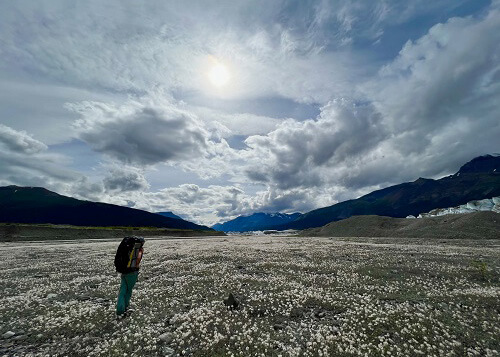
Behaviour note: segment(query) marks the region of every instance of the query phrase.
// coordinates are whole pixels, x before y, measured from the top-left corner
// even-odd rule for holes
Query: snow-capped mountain
[[[279,226],[285,224],[294,220],[300,216],[300,213],[287,214],[283,213],[255,213],[248,216],[240,216],[232,220],[212,226],[213,229],[226,232],[237,232],[258,231],[267,229],[271,229],[275,226]]]

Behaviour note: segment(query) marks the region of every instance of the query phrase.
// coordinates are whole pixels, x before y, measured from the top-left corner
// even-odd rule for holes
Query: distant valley
[[[293,221],[302,214],[298,213],[287,214],[283,213],[255,213],[248,216],[241,216],[221,224],[217,224],[211,227],[217,231],[232,232],[240,232],[257,231],[267,229],[267,228],[286,224]]]

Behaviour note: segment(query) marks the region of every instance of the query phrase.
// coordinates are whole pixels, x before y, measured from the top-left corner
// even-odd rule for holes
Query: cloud
[[[143,174],[139,169],[132,167],[116,166],[112,166],[109,170],[108,174],[103,180],[104,187],[107,191],[111,191],[113,193],[122,192],[139,191],[148,190],[150,186]]]
[[[75,126],[80,138],[86,142],[95,150],[128,164],[145,165],[151,165],[164,162],[180,162],[209,156],[217,143],[210,140],[212,135],[194,115],[186,111],[178,109],[168,104],[163,105],[147,104],[136,102],[130,102],[120,107],[108,104],[95,102],[87,102],[83,103],[68,105],[68,107],[80,113],[83,117],[76,122]]]
[[[0,53],[4,61],[0,67],[34,79],[41,78],[74,87],[101,91],[142,94],[158,86],[178,94],[195,92],[199,96],[247,99],[251,97],[282,96],[303,102],[327,102],[335,93],[350,91],[350,83],[357,79],[356,64],[363,63],[369,68],[365,57],[354,56],[347,50],[330,53],[324,53],[325,41],[331,36],[322,33],[319,41],[317,31],[307,31],[315,17],[304,18],[302,10],[278,1],[274,3],[249,1],[236,4],[228,2],[223,6],[209,6],[204,2],[194,2],[187,7],[169,3],[155,2],[139,8],[125,2],[103,4],[91,1],[82,6],[67,7],[64,3],[5,4],[0,19],[0,29],[3,39]],[[210,85],[207,75],[214,57],[230,66],[232,81],[224,90],[218,91]],[[95,14],[102,14],[108,21],[98,21]],[[23,26],[19,26],[18,18],[24,18]],[[130,7],[135,9],[132,17],[129,12]]]
[[[497,139],[500,135],[500,122],[497,117],[500,106],[500,64],[500,14],[498,6],[493,6],[483,17],[452,18],[445,23],[434,25],[427,34],[415,41],[408,41],[396,59],[381,69],[379,75],[364,86],[364,92],[384,118],[384,122],[392,134],[386,146],[387,154],[394,151],[401,154],[402,159],[394,162],[414,174],[420,170],[420,175],[434,175],[441,172],[456,170],[457,166],[478,155],[498,151]],[[410,161],[414,166],[406,167]]]
[[[242,135],[246,136],[258,134],[266,134],[275,129],[277,125],[284,120],[281,118],[276,118],[248,113],[226,113],[219,110],[215,110],[204,107],[192,107],[185,105],[186,110],[191,111],[197,115],[199,119],[204,121],[209,125],[220,127],[220,136],[225,138],[236,135]]]
[[[498,152],[500,87],[500,33],[498,1],[486,9],[484,3],[441,0],[428,3],[387,1],[374,3],[362,2],[306,1],[228,1],[209,8],[205,1],[191,2],[189,7],[173,2],[149,2],[140,8],[129,2],[88,2],[69,6],[63,2],[6,3],[1,5],[0,88],[10,91],[1,107],[4,118],[0,127],[0,182],[42,185],[62,193],[151,210],[171,210],[201,222],[213,222],[256,211],[303,211],[361,195],[377,188],[422,176],[433,177],[450,173],[468,160],[482,153]],[[156,180],[153,193],[144,175],[163,165],[183,178],[176,181],[196,183],[164,188],[162,179]],[[214,59],[227,64],[233,80],[223,89],[215,89],[206,78]],[[95,151],[73,150],[74,161],[63,155],[56,155],[45,145],[64,142],[75,135]],[[300,117],[281,108],[298,106],[322,109]],[[71,113],[62,112],[62,102],[70,102]],[[435,25],[452,14],[476,14],[453,18]],[[61,153],[71,150],[70,144],[58,146]],[[36,134],[35,138],[18,128]],[[81,118],[72,126],[75,115]],[[76,155],[85,152],[85,160]]]
[[[484,19],[466,18],[453,18],[444,23],[433,26],[426,35],[414,42],[408,41],[394,61],[382,68],[379,75],[368,86],[369,96],[396,132],[416,130],[427,133],[440,127],[445,122],[454,120],[459,116],[464,116],[485,108],[498,93],[498,78],[500,71],[498,59],[500,52],[500,26],[499,11],[493,8]],[[475,118],[483,121],[483,116]],[[486,99],[486,103],[477,101]]]
[[[7,126],[0,124],[0,160],[0,185],[11,185],[9,184],[32,186],[41,186],[49,188],[56,188],[61,189],[66,184],[73,182],[82,178],[82,175],[63,167],[70,160],[65,156],[48,152],[48,147],[43,143],[35,139],[24,131],[17,131]]]
[[[35,81],[25,78],[19,79],[11,73],[3,73],[0,66],[0,109],[0,122],[15,129],[24,129],[41,141],[48,145],[59,144],[66,142],[74,137],[74,131],[70,124],[79,117],[76,113],[70,113],[63,105],[67,102],[77,102],[87,100],[112,101],[122,101],[120,95],[112,94],[94,90],[90,91],[43,81]],[[0,53],[2,49],[0,44]]]
[[[38,153],[47,149],[47,146],[43,143],[33,138],[28,134],[24,131],[17,131],[7,126],[0,124],[0,144],[2,144],[9,150],[20,153],[29,154],[33,154]]]
[[[153,212],[164,211],[182,212],[183,217],[189,220],[207,225],[211,225],[234,218],[240,215],[247,215],[257,211],[272,212],[282,211],[293,212],[305,208],[310,209],[310,199],[315,194],[310,190],[294,190],[287,192],[276,190],[263,190],[254,195],[247,194],[241,187],[230,185],[225,186],[211,185],[204,187],[193,184],[183,184],[178,186],[166,188],[155,192],[129,192],[126,197],[122,195],[116,196],[108,196],[108,202],[131,205],[137,208],[145,209]]]
[[[498,10],[494,7],[482,17],[456,18],[432,27],[426,35],[405,45],[396,59],[383,67],[374,79],[359,86],[364,100],[335,100],[323,107],[317,119],[302,122],[288,120],[266,135],[251,136],[245,141],[250,148],[243,153],[247,161],[246,174],[249,179],[283,190],[328,187],[344,188],[352,197],[368,188],[373,189],[422,177],[439,177],[456,171],[459,166],[478,155],[498,151],[500,95],[500,67],[498,63],[500,56],[500,18]]]
[[[68,163],[68,158],[63,155],[55,154],[48,152],[48,147],[42,142],[35,139],[26,132],[15,130],[0,123],[0,185],[8,185],[13,184],[31,186],[41,186],[55,188],[62,188],[65,183],[70,183],[81,178],[82,175],[61,166]]]
[[[289,120],[280,124],[277,129],[265,136],[251,136],[245,141],[249,148],[243,154],[250,163],[246,169],[247,176],[253,180],[264,182],[283,189],[289,188],[319,186],[330,182],[322,172],[365,153],[375,146],[387,135],[380,116],[371,105],[363,104],[357,104],[345,99],[333,101],[321,109],[321,113],[317,119],[300,122],[293,120]]]
[[[193,184],[185,184],[175,187],[170,187],[154,192],[138,192],[129,194],[129,199],[134,201],[137,208],[145,208],[153,212],[164,211],[182,212],[183,217],[193,221],[211,225],[220,221],[221,217],[226,217],[226,213],[231,212],[238,214],[245,210],[245,201],[249,198],[241,189],[235,186],[223,186],[211,185],[207,187],[203,187]]]
[[[251,194],[238,185],[229,185],[225,186],[211,185],[207,187],[191,184],[185,184],[167,188],[154,192],[130,192],[127,198],[122,196],[122,202],[117,201],[117,197],[109,196],[116,203],[133,203],[134,207],[146,209],[153,212],[162,211],[168,211],[179,212],[189,220],[207,225],[211,225],[232,219],[240,215],[247,215],[257,212],[266,212],[270,213],[281,212],[291,213],[300,211],[305,212],[315,208],[333,204],[337,202],[333,197],[344,198],[346,193],[342,189],[335,187],[329,187],[283,190],[272,188],[267,188]],[[359,195],[367,192],[359,191]]]

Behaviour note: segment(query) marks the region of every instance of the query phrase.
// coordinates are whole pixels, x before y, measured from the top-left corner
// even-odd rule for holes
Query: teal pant
[[[137,280],[138,276],[138,271],[136,272],[121,275],[121,284],[118,297],[117,304],[117,315],[123,314],[127,309],[129,305],[130,299],[132,294],[132,290]]]

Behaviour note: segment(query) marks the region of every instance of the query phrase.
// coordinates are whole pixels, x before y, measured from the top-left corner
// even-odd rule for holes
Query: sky
[[[461,165],[477,156],[500,151],[500,1],[466,0],[402,1],[395,0],[311,1],[77,1],[1,1],[0,6],[0,185],[40,186],[71,197],[117,204],[152,211],[170,211],[194,222],[209,225],[256,212],[305,212],[359,196],[381,188],[423,177],[436,178],[455,173]]]

